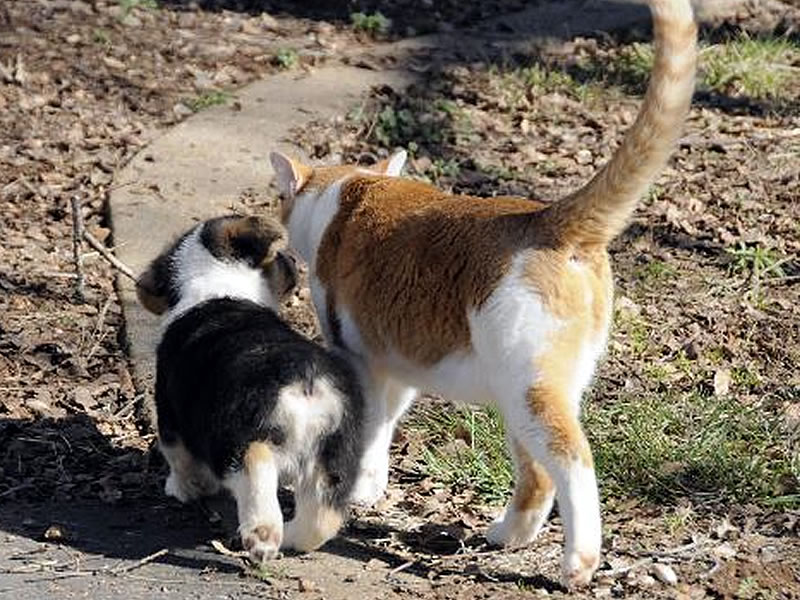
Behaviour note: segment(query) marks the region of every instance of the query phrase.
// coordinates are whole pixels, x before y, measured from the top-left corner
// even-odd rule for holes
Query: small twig
[[[386,580],[397,574],[407,569],[418,562],[417,560],[411,560],[404,563],[393,569],[386,575]]]
[[[634,562],[629,565],[624,566],[606,571],[599,572],[605,576],[610,576],[612,577],[623,574],[654,562],[654,557],[649,557]]]
[[[223,543],[218,540],[212,540],[211,545],[217,552],[223,555],[238,558],[247,558],[249,555],[249,553],[245,551],[233,551],[227,548]]]
[[[113,255],[103,243],[98,240],[90,232],[83,230],[83,238],[109,262],[113,266],[124,275],[135,281],[136,277],[131,268],[126,265]]]
[[[126,573],[142,567],[151,562],[152,562],[165,555],[169,552],[167,548],[162,548],[162,549],[144,557],[133,564],[129,565],[115,567],[111,572],[117,574]]]
[[[33,484],[29,482],[26,482],[19,485],[10,488],[0,493],[0,498],[10,495],[20,490],[28,488],[33,486]]]
[[[83,259],[81,251],[81,244],[85,231],[81,209],[81,204],[79,196],[73,196],[70,201],[71,205],[73,221],[73,258],[76,270],[75,296],[78,301],[82,302],[86,302],[84,286]]]
[[[100,346],[105,336],[101,331],[104,322],[108,311],[113,301],[113,297],[109,295],[100,310],[92,337],[96,338],[93,344],[89,350],[84,360],[87,365],[90,358],[91,358]]]

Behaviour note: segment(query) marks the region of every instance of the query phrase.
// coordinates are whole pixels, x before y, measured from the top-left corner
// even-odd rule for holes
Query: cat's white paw
[[[588,585],[599,565],[600,559],[600,554],[599,550],[584,551],[568,550],[565,553],[564,559],[562,563],[562,582],[564,586],[571,590]]]
[[[504,547],[516,547],[528,545],[535,540],[541,530],[549,511],[549,506],[547,511],[518,511],[512,507],[507,509],[491,523],[486,533],[487,541],[492,545]]]
[[[358,505],[368,507],[372,506],[382,498],[388,484],[388,464],[384,467],[363,469],[360,473],[350,497],[351,502]]]

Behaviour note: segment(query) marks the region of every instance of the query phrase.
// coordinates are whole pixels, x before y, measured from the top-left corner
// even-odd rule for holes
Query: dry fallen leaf
[[[729,393],[731,381],[731,374],[729,369],[719,369],[715,371],[713,383],[714,389],[715,396],[724,396]]]

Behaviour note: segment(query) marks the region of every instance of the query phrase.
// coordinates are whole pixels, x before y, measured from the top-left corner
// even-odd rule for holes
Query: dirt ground
[[[421,468],[420,447],[425,441],[414,427],[403,428],[395,444],[390,493],[374,510],[359,511],[342,536],[319,553],[282,561],[260,573],[211,546],[212,538],[236,547],[230,501],[222,499],[184,508],[162,496],[165,471],[147,416],[148,391],[135,388],[125,353],[123,322],[110,265],[87,249],[85,302],[75,298],[69,198],[80,194],[88,230],[113,247],[104,206],[116,169],[163,130],[207,105],[231,100],[227,91],[282,68],[315,68],[349,50],[367,51],[400,36],[479,25],[485,17],[520,8],[519,0],[480,3],[372,2],[342,10],[341,3],[160,2],[157,9],[144,2],[18,1],[0,3],[0,570],[0,594],[28,597],[265,597],[345,598],[355,582],[372,597],[505,598],[559,596],[560,522],[555,516],[534,547],[507,552],[489,549],[482,534],[498,507],[485,505],[470,489],[444,487]],[[612,403],[637,394],[664,395],[669,390],[728,384],[743,408],[754,405],[785,420],[787,438],[797,439],[800,416],[800,287],[799,86],[780,104],[701,90],[676,159],[613,250],[620,311],[609,353],[587,402]],[[362,109],[419,112],[419,104],[450,101],[471,125],[467,132],[449,110],[435,111],[427,130],[413,119],[392,129],[384,121],[343,118],[298,132],[298,139],[314,157],[371,159],[399,141],[418,143],[410,171],[456,191],[481,194],[517,193],[554,199],[592,174],[635,115],[641,82],[620,74],[621,92],[578,99],[556,88],[538,97],[501,85],[483,63],[452,63],[448,56],[412,98],[383,89]],[[687,479],[676,476],[676,489],[664,500],[630,497],[609,486],[604,492],[605,560],[592,587],[579,597],[800,598],[800,504],[769,505],[713,497]],[[540,56],[591,81],[569,58],[576,55],[616,62],[619,43],[639,33],[613,32],[542,49]],[[740,27],[798,35],[797,13],[745,10],[733,21],[715,25],[712,36]],[[351,28],[349,13],[377,7],[394,19],[393,29],[376,40]],[[781,260],[781,277],[754,277],[749,266],[753,248],[764,248]],[[288,309],[296,325],[313,336],[313,320],[299,296]],[[798,497],[798,482],[788,477],[774,484],[773,497]],[[242,210],[251,210],[265,199],[242,194]],[[675,367],[678,354],[693,362],[693,368]]]

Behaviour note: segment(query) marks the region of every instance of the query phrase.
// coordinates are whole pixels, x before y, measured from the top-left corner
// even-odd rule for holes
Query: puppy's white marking
[[[180,300],[165,316],[161,324],[161,330],[165,331],[169,324],[191,308],[203,302],[214,298],[229,297],[249,300],[276,310],[279,304],[274,297],[262,272],[240,261],[228,262],[218,259],[207,250],[200,239],[202,226],[198,226],[180,244],[175,252],[174,259],[175,282],[179,289]]]
[[[310,444],[325,432],[336,430],[341,421],[344,402],[338,390],[324,377],[315,378],[312,390],[306,390],[304,383],[296,382],[282,388],[271,420],[288,434],[285,442],[280,450],[280,454],[309,454]]]

